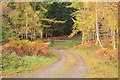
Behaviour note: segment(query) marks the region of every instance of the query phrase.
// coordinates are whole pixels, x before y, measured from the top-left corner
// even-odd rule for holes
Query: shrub
[[[7,53],[9,55],[14,52],[19,56],[23,56],[28,55],[29,56],[34,55],[39,56],[41,55],[46,56],[50,56],[48,55],[53,54],[49,51],[48,46],[47,44],[46,44],[34,41],[33,42],[26,40],[17,40],[15,41],[11,40],[10,42],[4,45],[3,46],[3,53]]]
[[[45,37],[44,40],[46,42],[49,40],[68,40],[68,36],[61,36],[57,37],[49,37],[46,39]]]
[[[100,48],[102,49],[98,49],[96,52],[96,54],[106,59],[112,61],[116,61],[114,62],[118,61],[118,54],[117,50],[114,50],[110,49],[112,50],[105,48]]]
[[[4,76],[10,75],[8,76],[16,74],[15,75],[17,74],[15,73],[20,73],[26,71],[30,71],[34,69],[37,69],[40,65],[41,63],[45,63],[44,66],[45,64],[46,66],[46,62],[53,61],[54,61],[55,57],[51,55],[49,56],[38,56],[40,57],[36,56],[19,56],[14,52],[12,53],[8,56],[8,54],[4,53],[2,56],[2,67],[1,65],[2,69],[3,75]]]
[[[12,53],[8,56],[5,52],[2,56],[2,70],[8,69],[11,68],[17,68],[23,65],[24,60],[22,60],[20,56],[16,56],[18,55],[14,52]]]

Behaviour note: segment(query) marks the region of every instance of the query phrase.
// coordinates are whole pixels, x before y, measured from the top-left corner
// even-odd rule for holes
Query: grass
[[[49,56],[47,57],[43,56],[39,57],[35,56],[26,56],[21,58],[24,60],[24,64],[25,64],[27,65],[16,68],[9,68],[1,72],[4,72],[2,73],[3,77],[7,77],[7,78],[11,77],[22,76],[27,75],[31,73],[33,73],[44,68],[53,63],[60,58],[59,57],[57,54],[53,54],[56,56]]]
[[[68,49],[68,50],[73,52],[78,55],[81,56],[87,65],[89,69],[88,70],[88,74],[90,74],[86,77],[91,78],[117,78],[118,76],[118,68],[113,65],[106,63],[105,63],[104,59],[103,59],[99,57],[95,54],[97,49],[98,48],[83,47],[85,48],[73,48],[75,49],[72,48]]]
[[[58,45],[52,45],[54,46],[50,48],[68,49],[67,50],[72,52],[82,57],[88,67],[88,74],[87,78],[117,78],[118,76],[118,68],[113,65],[106,63],[104,59],[99,57],[99,56],[96,55],[96,50],[100,48],[98,46],[96,47],[92,47],[86,46],[79,48],[81,47],[75,48],[72,47],[68,44],[60,44]],[[10,68],[4,71],[3,72],[4,77],[12,77],[19,76],[28,75],[29,73],[33,73],[51,64],[60,58],[59,57],[57,54],[55,58],[54,56],[45,57],[41,56],[43,57],[29,56],[23,57],[23,58],[28,65],[27,67],[22,66],[17,69],[14,69]],[[63,65],[63,70],[64,72],[71,69],[67,66],[72,65],[73,68],[74,66],[73,64],[77,62],[75,60],[71,55],[64,53],[63,54],[67,55],[67,59],[64,66]],[[78,42],[81,40],[77,37],[72,39],[73,43],[73,46],[80,45],[76,42]],[[62,74],[61,72],[60,74]],[[58,77],[60,77],[59,75]]]
[[[63,70],[68,70],[72,69],[75,65],[73,64],[77,64],[77,60],[76,60],[74,56],[73,58],[73,56],[69,54],[63,53],[63,54],[67,55],[67,59],[64,63]]]
[[[71,45],[66,44],[63,44],[59,45],[55,45],[52,47],[50,48],[68,49],[67,50],[72,52],[82,57],[88,67],[88,74],[87,78],[118,78],[118,68],[111,64],[107,63],[106,63],[104,59],[99,57],[99,56],[96,55],[96,50],[100,49],[99,48],[99,46],[95,47],[92,47],[86,46],[79,48],[74,48],[69,46]],[[74,41],[76,41],[76,40],[79,41],[78,38],[75,38],[71,40],[74,40],[73,42],[74,45],[72,46],[75,46],[75,42]]]
[[[63,76],[61,75],[67,72],[75,67],[75,64],[77,64],[77,59],[76,61],[75,57],[70,54],[68,54],[63,51],[62,52],[65,56],[66,54],[66,58],[67,57],[65,62],[64,63],[63,67],[62,67],[61,71],[56,71],[56,75],[57,73],[58,75],[57,78],[61,78]],[[59,72],[60,73],[58,73],[58,72]]]
[[[61,41],[60,43],[62,44],[54,44],[49,46],[52,48],[59,48],[59,49],[63,48],[68,49],[66,48],[71,48],[70,44],[68,43],[63,43],[66,41]],[[75,46],[80,45],[81,39],[82,38],[78,36],[74,36],[76,37],[70,38],[67,39],[72,40],[72,46]]]

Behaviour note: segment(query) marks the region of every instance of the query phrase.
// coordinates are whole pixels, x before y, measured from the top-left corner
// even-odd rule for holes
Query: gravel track
[[[83,77],[87,76],[87,67],[81,57],[69,51],[62,49],[51,49],[52,52],[58,54],[60,57],[60,59],[56,61],[56,62],[51,65],[50,65],[43,69],[39,71],[38,71],[35,73],[25,76],[21,77],[24,78],[85,78]],[[77,60],[77,65],[75,62],[74,67],[71,67],[73,68],[68,71],[66,73],[65,70],[62,74],[63,68],[64,64],[65,66],[65,62],[67,59],[67,55],[63,54],[64,53],[71,55]]]

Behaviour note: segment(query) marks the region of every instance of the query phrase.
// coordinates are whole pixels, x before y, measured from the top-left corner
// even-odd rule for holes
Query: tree
[[[105,3],[101,3],[99,4],[104,6],[104,8],[100,7],[100,12],[102,13],[98,13],[102,15],[102,21],[101,22],[103,26],[102,27],[102,34],[104,30],[104,34],[106,34],[106,38],[107,37],[111,36],[113,48],[114,49],[117,47],[115,45],[117,44],[115,43],[117,39],[116,38],[118,31],[118,26],[117,28],[118,22],[117,23],[118,19],[118,7],[117,3],[113,2],[114,3],[104,2]]]
[[[109,38],[110,35],[112,39],[113,49],[115,49],[115,43],[117,39],[116,38],[116,34],[118,33],[117,26],[117,4],[115,3],[109,3],[109,2],[107,3],[103,2],[99,3],[95,2],[91,3],[84,2],[80,4],[82,5],[78,7],[79,3],[71,3],[73,4],[68,7],[74,7],[75,9],[75,6],[77,10],[76,12],[71,15],[73,15],[73,19],[74,23],[73,30],[70,36],[71,37],[78,33],[76,32],[82,31],[82,45],[84,41],[94,40],[96,39],[99,43],[102,48],[103,48],[102,41],[101,43],[103,37],[104,38]],[[112,22],[110,21],[114,21],[114,23]]]
[[[97,17],[98,19],[97,10],[97,0],[96,3],[96,30],[97,40],[99,43],[102,49],[103,47],[99,38],[99,30],[98,21]]]
[[[79,10],[72,14],[74,16],[72,17],[76,16],[75,17],[74,19],[73,17],[74,24],[73,29],[73,33],[69,36],[71,37],[75,35],[76,34],[78,33],[76,32],[82,31],[82,46],[84,42],[84,41],[88,41],[94,38],[91,36],[95,35],[95,30],[94,25],[95,19],[94,21],[95,16],[94,15],[95,13],[93,3],[91,5],[88,3],[73,3],[72,6],[78,8],[76,9]],[[81,4],[81,6],[77,6],[80,5]]]
[[[4,5],[7,7],[3,8],[3,10],[5,14],[3,14],[3,19],[7,21],[6,22],[5,25],[3,26],[8,26],[6,23],[10,23],[9,25],[10,27],[11,25],[12,32],[10,33],[14,34],[13,33],[15,34],[14,37],[22,39],[31,39],[31,40],[39,38],[43,39],[44,28],[51,27],[50,23],[63,23],[66,21],[60,21],[53,19],[51,19],[47,18],[46,14],[45,14],[48,10],[50,4],[53,4],[51,3],[44,3],[40,2],[38,3],[28,2],[22,3],[24,2],[11,2],[7,4]],[[8,10],[9,9],[11,10]]]
[[[47,30],[47,32],[51,32],[52,33],[48,34],[49,36],[53,35],[56,36],[69,35],[71,33],[71,29],[73,24],[73,22],[71,18],[70,14],[76,10],[73,8],[67,8],[66,6],[70,5],[72,3],[66,2],[57,2],[59,3],[54,2],[54,3],[49,5],[49,8],[47,14],[46,12],[47,18],[52,19],[54,19],[58,21],[67,21],[63,23],[50,23],[51,27],[50,26]]]

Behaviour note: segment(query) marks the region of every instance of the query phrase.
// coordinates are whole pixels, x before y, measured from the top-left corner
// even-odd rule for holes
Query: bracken
[[[43,56],[48,56],[53,54],[50,52],[47,44],[41,43],[35,41],[33,42],[26,40],[13,41],[11,40],[10,42],[5,44],[4,46],[3,44],[3,53],[7,53],[8,55],[14,52],[17,52],[15,53],[19,56],[23,56],[28,55],[29,56],[34,55],[38,56],[42,55]]]

